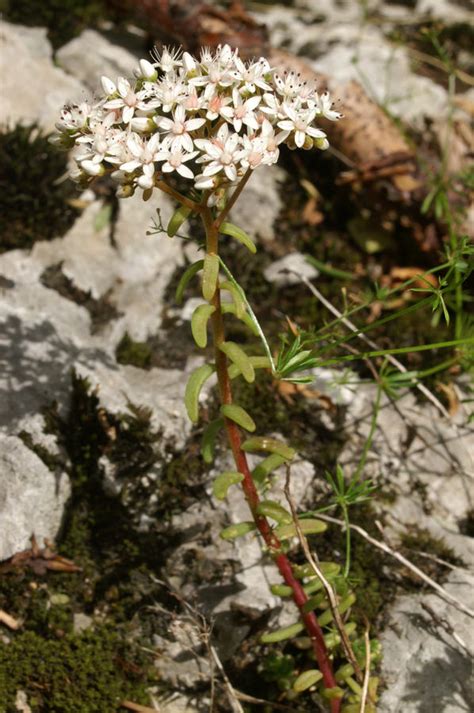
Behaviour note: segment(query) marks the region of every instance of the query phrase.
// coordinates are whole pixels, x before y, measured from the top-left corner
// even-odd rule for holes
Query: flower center
[[[175,168],[177,168],[181,165],[182,161],[182,157],[180,153],[172,153],[170,156],[169,161],[170,165],[171,165]]]
[[[231,154],[227,152],[223,152],[221,155],[220,161],[222,165],[228,165],[232,163],[233,158]]]
[[[176,135],[182,135],[185,131],[185,124],[182,122],[174,122],[172,129],[172,133]]]
[[[134,92],[129,92],[125,98],[124,101],[125,104],[130,107],[134,107],[135,106],[137,102],[137,98]]]
[[[298,132],[299,131],[305,132],[307,127],[307,123],[300,119],[298,119],[295,123],[295,128]]]

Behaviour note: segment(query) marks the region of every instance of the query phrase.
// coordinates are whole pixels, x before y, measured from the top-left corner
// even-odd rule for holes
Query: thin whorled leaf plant
[[[257,531],[285,582],[272,587],[275,594],[293,598],[300,615],[294,625],[262,636],[264,644],[295,638],[300,649],[306,648],[314,663],[299,668],[292,678],[292,696],[311,689],[327,699],[331,713],[359,711],[363,687],[340,649],[341,640],[322,583],[310,566],[292,564],[288,555],[288,542],[295,539],[296,527],[290,512],[279,502],[264,497],[269,478],[275,469],[291,462],[296,452],[290,446],[271,437],[252,435],[257,428],[251,416],[232,397],[232,380],[240,378],[253,382],[259,369],[270,369],[274,377],[304,383],[302,371],[314,365],[303,340],[283,345],[275,360],[244,291],[219,254],[220,239],[231,237],[252,253],[257,249],[251,237],[228,220],[229,213],[254,171],[278,162],[280,144],[308,150],[328,148],[326,134],[315,124],[320,116],[336,122],[341,116],[334,108],[328,93],[318,94],[313,86],[302,82],[292,72],[278,75],[264,58],[244,64],[237,51],[226,45],[213,50],[203,49],[199,58],[166,48],[151,61],[141,59],[134,80],[101,78],[104,95],[96,104],[84,103],[63,108],[54,141],[65,149],[72,149],[76,164],[73,176],[82,186],[107,173],[118,184],[118,196],[127,197],[141,190],[145,200],[158,188],[176,200],[178,207],[167,225],[168,236],[174,236],[192,213],[201,219],[206,235],[204,257],[187,268],[176,291],[180,301],[190,280],[201,275],[204,302],[196,308],[191,321],[192,334],[199,348],[207,347],[209,326],[214,346],[214,360],[199,367],[189,378],[184,401],[191,421],[198,422],[201,388],[215,372],[220,396],[220,416],[205,428],[202,451],[205,462],[212,463],[215,438],[224,428],[235,462],[235,469],[218,475],[214,483],[214,497],[224,500],[230,487],[242,487],[252,517],[248,521],[231,525],[220,534],[226,541]],[[322,570],[336,591],[346,633],[353,645],[359,674],[367,659],[363,643],[348,615],[356,598],[336,563],[321,563]],[[225,318],[229,313],[241,320],[262,343],[263,354],[249,355],[241,345],[226,339]],[[298,522],[304,535],[321,533],[327,526],[316,518]],[[173,172],[189,182],[189,190],[182,194],[168,181]],[[262,454],[262,460],[251,471],[247,457],[249,453]],[[370,698],[375,701],[376,679],[370,679]],[[228,292],[232,301],[221,301],[222,290]],[[335,671],[336,660],[343,664]],[[366,710],[374,710],[372,702]]]

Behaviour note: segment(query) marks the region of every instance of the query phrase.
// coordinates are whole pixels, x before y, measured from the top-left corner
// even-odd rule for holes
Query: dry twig
[[[356,334],[363,341],[374,350],[379,350],[380,346],[364,334],[330,302],[324,297],[321,293],[307,278],[292,270],[288,270],[299,277],[317,299],[351,331]],[[418,380],[414,379],[414,385],[438,410],[442,415],[449,419],[450,417],[448,412],[440,401]],[[406,367],[392,355],[388,354],[386,359],[402,373],[406,373],[408,371]]]
[[[321,570],[309,548],[307,540],[300,527],[296,509],[295,503],[290,491],[290,466],[287,466],[287,472],[284,492],[290,507],[297,534],[304,553],[307,560],[322,583],[327,595],[334,621],[339,632],[346,657],[353,667],[357,679],[361,684],[363,680],[362,673],[354,654],[341,617],[339,612],[337,599],[333,589]]]
[[[415,574],[437,592],[440,597],[470,617],[474,619],[474,611],[468,607],[447,591],[439,584],[401,554],[386,544],[385,542],[379,541],[370,536],[368,532],[358,525],[350,524],[350,528],[362,536],[375,547],[390,555]],[[341,527],[345,527],[344,521],[338,519],[330,516],[318,513],[318,518],[322,520],[336,524]]]
[[[370,664],[371,660],[370,641],[369,634],[370,630],[370,626],[368,622],[366,622],[366,628],[364,633],[365,651],[365,665],[364,678],[361,699],[360,713],[364,713],[365,711],[368,696],[370,675]]]
[[[12,630],[17,630],[21,625],[21,621],[15,618],[0,608],[0,623],[3,624]]]

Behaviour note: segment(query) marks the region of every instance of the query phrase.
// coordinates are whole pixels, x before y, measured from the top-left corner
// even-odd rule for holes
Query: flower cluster
[[[328,94],[318,94],[313,87],[300,81],[294,73],[276,74],[265,58],[244,64],[237,51],[225,44],[213,52],[204,48],[198,61],[186,52],[165,50],[153,56],[153,62],[141,60],[133,82],[121,77],[115,82],[104,76],[101,80],[104,96],[94,105],[85,103],[64,108],[56,125],[59,133],[54,140],[66,148],[75,147],[76,179],[85,181],[108,172],[120,186],[119,195],[131,195],[139,186],[148,196],[158,180],[173,172],[193,181],[195,189],[215,191],[239,181],[247,171],[278,161],[280,143],[285,143],[292,147],[325,149],[328,145],[326,134],[314,124],[320,116],[336,121],[341,115],[334,110]]]

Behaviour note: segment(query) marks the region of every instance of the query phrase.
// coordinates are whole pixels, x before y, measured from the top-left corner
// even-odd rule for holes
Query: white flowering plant
[[[220,236],[231,236],[252,253],[257,252],[253,239],[226,218],[253,172],[278,161],[281,144],[306,150],[328,148],[326,133],[316,124],[321,117],[334,121],[341,119],[327,92],[321,94],[293,73],[277,74],[264,57],[244,64],[236,50],[225,44],[214,51],[203,49],[198,59],[188,53],[166,49],[139,63],[134,80],[102,78],[103,97],[95,104],[84,103],[63,109],[54,141],[72,152],[77,166],[72,176],[83,185],[107,173],[118,185],[118,196],[127,197],[140,190],[145,200],[159,188],[179,203],[165,230],[173,237],[192,213],[201,218],[205,231],[204,257],[187,268],[176,290],[180,302],[190,280],[201,274],[203,303],[198,305],[191,319],[192,334],[199,348],[206,348],[210,326],[215,356],[192,373],[185,391],[185,404],[191,421],[198,422],[201,388],[216,373],[221,403],[219,417],[204,429],[202,452],[205,463],[213,462],[215,441],[221,430],[226,432],[236,467],[216,477],[213,488],[215,497],[224,500],[230,487],[242,486],[252,519],[226,528],[220,535],[227,541],[257,531],[285,582],[272,587],[273,593],[294,599],[300,618],[290,627],[263,635],[263,644],[296,638],[299,649],[308,648],[313,664],[301,666],[291,677],[290,697],[307,690],[321,694],[333,713],[354,713],[364,707],[366,712],[374,711],[377,680],[362,673],[370,667],[371,652],[348,616],[355,598],[337,563],[320,563],[316,570],[310,565],[295,565],[289,560],[289,544],[297,536],[318,534],[327,528],[320,519],[297,519],[282,503],[265,497],[273,470],[290,464],[296,452],[284,442],[270,437],[253,435],[257,428],[250,414],[232,399],[232,380],[240,378],[253,382],[259,369],[269,369],[275,378],[298,382],[307,380],[302,372],[315,364],[310,351],[299,337],[283,346],[276,360],[243,290],[219,254]],[[225,338],[225,315],[237,317],[262,342],[263,354],[249,355],[242,346]],[[174,172],[190,184],[188,189],[181,193],[169,179]],[[252,471],[246,454],[257,453],[263,457]],[[221,301],[221,291],[230,293],[231,301]]]

